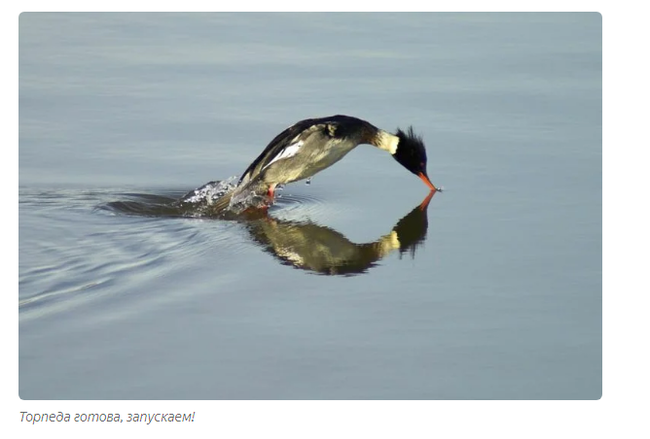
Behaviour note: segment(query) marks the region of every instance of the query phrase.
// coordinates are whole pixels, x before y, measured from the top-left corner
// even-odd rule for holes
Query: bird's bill
[[[421,172],[417,174],[420,179],[429,187],[431,191],[437,191],[437,189],[431,182],[426,174],[427,173]]]

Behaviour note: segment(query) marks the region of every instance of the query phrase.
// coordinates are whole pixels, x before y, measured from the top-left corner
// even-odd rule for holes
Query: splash
[[[221,198],[227,193],[233,190],[237,187],[237,177],[234,176],[222,181],[211,181],[200,187],[189,192],[179,199],[179,203],[181,206],[194,205],[198,206],[203,205],[211,205]]]
[[[274,200],[268,196],[268,186],[261,182],[255,182],[238,186],[236,176],[223,181],[214,181],[190,192],[178,200],[177,206],[184,211],[184,216],[206,216],[228,218],[253,211],[266,209],[272,205]]]

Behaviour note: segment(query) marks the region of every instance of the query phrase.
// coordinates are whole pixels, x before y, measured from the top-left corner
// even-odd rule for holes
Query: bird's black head
[[[398,128],[396,135],[399,140],[397,147],[393,156],[400,164],[423,180],[432,191],[437,189],[429,180],[426,169],[427,159],[425,147],[422,138],[415,134],[412,127],[405,132]]]

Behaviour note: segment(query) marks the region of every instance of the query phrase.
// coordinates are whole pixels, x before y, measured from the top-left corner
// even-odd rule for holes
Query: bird
[[[266,196],[272,203],[277,186],[309,178],[339,161],[354,148],[361,144],[369,144],[387,152],[399,163],[422,180],[433,193],[439,189],[429,180],[426,168],[427,162],[426,150],[422,138],[415,134],[411,126],[405,131],[398,128],[394,134],[378,128],[367,121],[355,117],[343,115],[334,115],[329,117],[311,118],[302,120],[292,125],[273,138],[259,156],[246,168],[234,189],[215,202],[213,208],[218,211],[232,207],[233,202],[253,193],[259,196]]]

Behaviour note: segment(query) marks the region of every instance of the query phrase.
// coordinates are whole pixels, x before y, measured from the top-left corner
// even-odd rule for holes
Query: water
[[[43,14],[20,15],[19,393],[23,399],[566,399],[595,399],[601,396],[601,186],[601,17],[597,14]],[[361,117],[386,130],[413,125],[428,147],[430,180],[446,190],[426,201],[427,188],[382,151],[363,145],[310,182],[287,185],[267,216],[226,221],[177,215],[164,206],[203,184],[239,175],[277,133],[300,119],[341,113]]]

